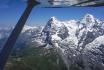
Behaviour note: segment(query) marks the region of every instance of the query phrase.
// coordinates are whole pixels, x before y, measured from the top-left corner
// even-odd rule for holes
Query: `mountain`
[[[86,14],[83,18],[78,21],[74,20],[66,21],[60,21],[58,20],[54,17],[51,18],[48,22],[44,28],[42,32],[42,42],[47,43],[47,46],[52,47],[56,49],[57,49],[57,51],[62,58],[64,62],[68,68],[69,70],[74,64],[74,68],[79,67],[79,69],[86,70],[103,70],[104,68],[104,54],[103,56],[104,52],[103,53],[104,49],[103,50],[104,45],[103,47],[104,42],[103,44],[104,38],[103,40],[104,36],[104,22],[96,18],[92,15],[90,14]]]
[[[45,47],[47,49],[53,48],[53,49],[57,51],[57,52],[61,57],[66,65],[68,69],[69,70],[103,70],[104,68],[104,42],[103,44],[104,38],[104,21],[100,20],[96,18],[92,15],[90,14],[86,14],[82,19],[78,20],[61,21],[54,17],[51,17],[47,23],[44,27],[35,27],[25,26],[22,31],[20,35],[16,44],[18,49],[22,43],[22,45],[26,44],[25,45],[29,44],[29,43],[34,45],[34,44],[38,47]],[[0,36],[2,39],[0,39],[1,40],[6,37],[10,34],[11,31],[9,29],[5,31],[1,30],[0,31]],[[2,34],[7,34],[6,36]]]
[[[16,48],[20,47],[19,48],[22,46],[20,45],[25,46],[29,43],[32,42],[33,37],[36,38],[37,38],[37,37],[40,33],[43,27],[42,26],[34,27],[29,26],[25,25],[21,33],[22,34],[20,34],[15,46]],[[14,28],[4,28],[6,29],[2,28],[0,30],[0,48],[2,48],[2,47],[9,36],[13,29]]]

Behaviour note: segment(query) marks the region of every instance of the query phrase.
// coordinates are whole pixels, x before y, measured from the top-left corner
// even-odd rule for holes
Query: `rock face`
[[[82,19],[78,20],[60,21],[56,18],[54,17],[50,18],[45,27],[35,27],[25,26],[17,42],[18,43],[29,43],[31,42],[37,44],[37,47],[45,47],[49,49],[49,48],[53,48],[53,49],[57,50],[57,52],[62,58],[64,62],[69,70],[103,70],[104,68],[104,21],[102,21],[96,18],[92,15],[90,14],[86,14]],[[3,31],[3,33],[1,29],[0,34],[0,39],[4,37],[1,36],[5,36],[3,34],[8,32]]]
[[[54,17],[51,18],[43,29],[42,34],[43,39],[44,37],[43,41],[45,44],[46,42],[49,47],[49,45],[55,48],[64,61],[67,67],[71,70],[72,65],[73,65],[81,70],[103,70],[104,64],[104,54],[103,56],[104,52],[103,53],[104,49],[104,42],[103,44],[104,38],[103,40],[104,36],[104,22],[100,20],[99,20],[92,15],[90,14],[86,14],[82,19],[78,21],[74,20],[67,21],[63,22],[65,21],[60,21],[58,20]]]
[[[15,46],[20,47],[21,47],[21,44],[23,46],[24,44],[24,46],[29,43],[32,42],[33,38],[38,38],[41,33],[43,27],[41,26],[37,27],[33,27],[25,25],[17,41]],[[14,28],[4,28],[6,29],[2,28],[0,30],[0,50],[2,48],[5,43],[5,42],[9,36],[13,29]]]

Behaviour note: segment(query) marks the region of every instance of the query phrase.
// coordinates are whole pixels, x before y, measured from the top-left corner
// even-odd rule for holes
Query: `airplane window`
[[[103,13],[104,11],[103,0],[74,0],[76,1],[68,0],[36,0],[38,2],[34,2],[35,0],[8,0],[2,1],[0,0],[0,70],[103,70],[104,66],[104,42],[103,44],[104,36],[104,17]],[[86,7],[81,7],[81,6],[85,6]]]

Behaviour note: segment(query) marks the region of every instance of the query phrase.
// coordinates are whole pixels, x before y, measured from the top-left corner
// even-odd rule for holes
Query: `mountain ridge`
[[[90,14],[86,14],[83,18],[77,21],[76,20],[62,21],[61,21],[54,17],[51,17],[47,23],[44,27],[35,27],[25,26],[20,35],[18,39],[17,43],[26,43],[26,44],[31,42],[37,44],[37,47],[41,47],[40,46],[47,48],[53,48],[57,50],[57,52],[62,58],[68,69],[70,69],[71,65],[75,64],[75,66],[80,66],[78,67],[82,70],[97,70],[98,67],[100,69],[98,70],[103,70],[104,66],[104,55],[103,57],[104,51],[104,45],[103,41],[104,35],[104,22],[96,18],[92,15]],[[80,63],[81,61],[83,65],[84,66],[79,65]],[[8,31],[5,33],[4,33],[5,35]],[[98,62],[95,62],[96,61]]]

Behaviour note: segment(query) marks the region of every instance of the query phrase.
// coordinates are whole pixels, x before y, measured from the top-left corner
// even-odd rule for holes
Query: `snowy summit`
[[[37,47],[43,46],[41,47],[51,48],[49,47],[56,49],[59,54],[62,58],[68,69],[70,69],[71,65],[75,65],[80,67],[80,69],[85,70],[103,70],[104,68],[104,21],[100,21],[102,20],[96,18],[92,15],[90,14],[86,14],[82,19],[78,20],[61,21],[54,17],[51,17],[47,23],[44,27],[35,27],[25,26],[17,42],[26,43],[31,42],[37,45]],[[0,40],[1,40],[9,35],[11,30],[4,30],[0,29]],[[84,65],[79,65],[81,63]]]

